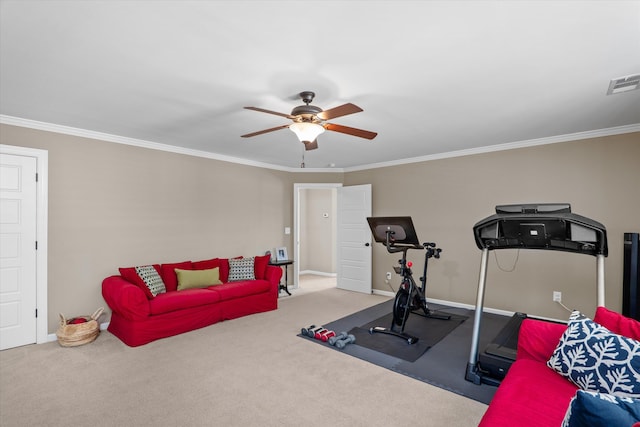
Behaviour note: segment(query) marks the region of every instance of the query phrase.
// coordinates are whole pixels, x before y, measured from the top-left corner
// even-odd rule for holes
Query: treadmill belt
[[[514,314],[507,324],[498,334],[490,344],[485,348],[485,353],[496,356],[515,361],[516,356],[519,330],[522,322],[527,316],[525,313],[518,313],[520,312]]]

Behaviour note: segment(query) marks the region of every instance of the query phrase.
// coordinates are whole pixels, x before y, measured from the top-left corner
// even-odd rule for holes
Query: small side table
[[[291,293],[288,290],[288,266],[293,264],[295,262],[292,260],[278,260],[276,261],[270,261],[269,264],[275,266],[284,267],[285,279],[284,283],[283,285],[281,281],[279,284],[279,291],[284,290],[290,297]]]

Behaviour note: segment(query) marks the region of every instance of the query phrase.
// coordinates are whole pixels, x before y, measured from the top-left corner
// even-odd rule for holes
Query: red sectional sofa
[[[571,401],[577,393],[578,387],[546,365],[559,343],[568,325],[532,319],[524,319],[519,334],[516,360],[511,367],[498,389],[478,427],[510,427],[514,426],[561,427]],[[640,341],[640,322],[627,318],[604,307],[598,307],[593,321],[614,333]],[[610,426],[619,425],[609,421],[606,425]]]
[[[279,287],[282,271],[280,267],[268,265],[269,256],[245,258],[253,260],[253,274],[246,277],[229,277],[233,272],[228,259],[217,258],[194,262],[189,261],[168,264],[145,266],[147,271],[157,272],[157,282],[163,290],[152,292],[146,282],[141,267],[120,268],[120,274],[104,278],[102,285],[102,294],[112,312],[108,330],[129,346],[139,346],[161,338],[172,336],[203,327],[225,320],[277,309]],[[213,285],[205,281],[199,285],[192,282],[188,288],[181,289],[178,275],[193,274],[215,272],[219,280]]]

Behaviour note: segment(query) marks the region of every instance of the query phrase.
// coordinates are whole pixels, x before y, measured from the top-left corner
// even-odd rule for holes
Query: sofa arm
[[[265,278],[270,284],[272,288],[278,292],[279,285],[281,278],[283,274],[282,267],[278,266],[267,265],[265,273]]]
[[[517,354],[516,359],[525,358],[545,362],[550,358],[558,344],[562,335],[567,327],[565,324],[543,321],[529,318],[530,319],[524,319],[521,325],[518,337]]]
[[[124,318],[132,320],[142,320],[146,318],[150,315],[150,311],[149,302],[143,290],[119,276],[110,276],[103,280],[102,285],[102,295],[106,302],[113,311]]]

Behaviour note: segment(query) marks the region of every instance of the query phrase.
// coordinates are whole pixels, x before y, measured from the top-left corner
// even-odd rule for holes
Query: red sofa
[[[161,338],[172,336],[203,327],[225,320],[277,309],[279,287],[282,271],[280,267],[268,265],[269,256],[254,257],[254,280],[229,281],[229,260],[216,258],[209,260],[194,262],[188,261],[169,264],[153,265],[164,285],[164,290],[154,296],[136,274],[135,267],[119,269],[121,274],[104,278],[102,285],[102,294],[112,312],[108,330],[129,346],[139,346]],[[180,290],[176,270],[206,270],[217,269],[220,284]]]
[[[481,427],[517,426],[521,427],[532,426],[541,427],[550,426],[557,427],[561,426],[571,400],[579,388],[547,366],[547,362],[552,355],[566,329],[566,325],[525,318],[520,328],[516,359],[498,389],[479,425]],[[604,307],[598,307],[593,320],[616,334],[640,340],[640,322],[627,318]]]

